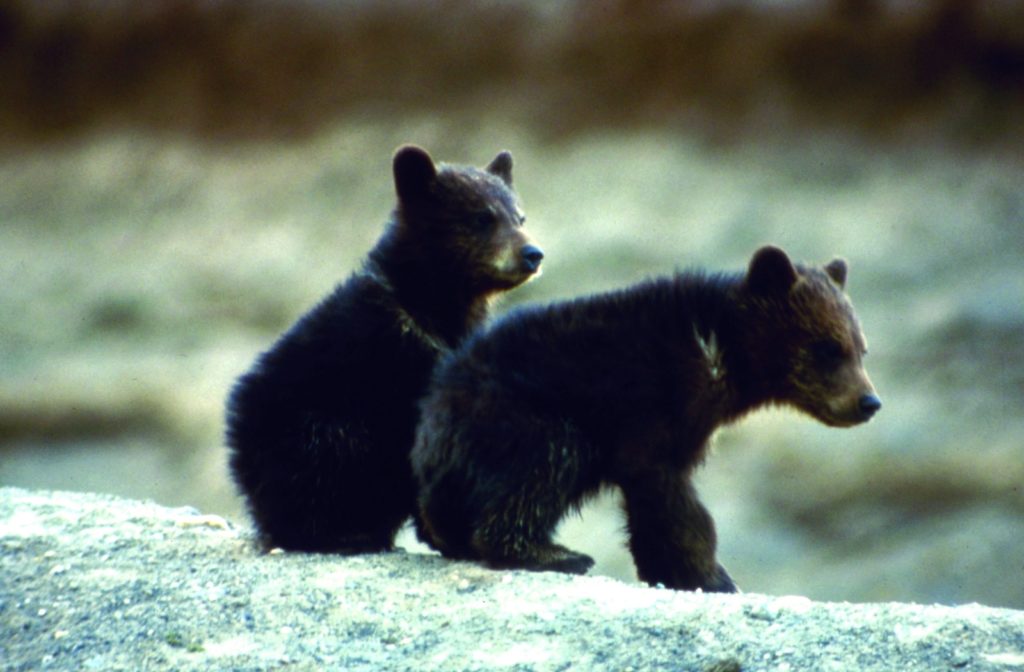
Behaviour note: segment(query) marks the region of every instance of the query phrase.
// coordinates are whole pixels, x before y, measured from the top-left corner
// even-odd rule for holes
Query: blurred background
[[[394,205],[389,159],[396,145],[415,141],[445,161],[481,165],[510,148],[531,231],[547,253],[543,277],[510,295],[498,309],[604,290],[684,267],[741,268],[759,243],[772,242],[813,263],[844,255],[851,267],[848,289],[872,346],[867,365],[886,406],[871,424],[850,430],[827,429],[789,411],[763,412],[721,432],[698,485],[720,531],[720,557],[744,590],[831,600],[967,603],[1024,608],[1024,2],[1014,0],[687,0],[471,2],[467,0],[3,0],[0,17],[0,485],[104,491],[246,519],[225,468],[222,405],[231,383],[276,336],[359,264]],[[597,573],[635,581],[615,496],[608,495],[562,526],[564,540],[598,558]]]

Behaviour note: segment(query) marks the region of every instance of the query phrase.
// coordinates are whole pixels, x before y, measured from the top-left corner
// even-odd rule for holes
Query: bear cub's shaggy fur
[[[399,528],[415,510],[415,489],[408,458],[418,418],[418,403],[440,354],[454,347],[484,320],[491,296],[519,285],[538,272],[543,254],[523,231],[524,216],[512,187],[512,156],[503,151],[484,169],[436,164],[424,150],[409,145],[395,152],[393,170],[398,203],[382,237],[361,268],[286,332],[236,383],[228,401],[227,432],[231,470],[265,546],[309,551],[356,552],[390,549]]]
[[[690,481],[715,429],[767,404],[787,404],[829,425],[843,427],[867,421],[882,406],[861,364],[867,346],[844,289],[848,267],[838,258],[823,267],[796,265],[777,247],[757,250],[744,274],[683,273],[616,292],[514,313],[468,341],[436,370],[432,390],[422,402],[422,419],[411,458],[419,486],[419,535],[448,557],[479,559],[493,566],[584,573],[593,563],[589,557],[552,543],[552,535],[561,517],[604,486],[617,485],[624,494],[630,546],[641,580],[674,588],[732,592],[736,585],[715,557],[717,534]]]

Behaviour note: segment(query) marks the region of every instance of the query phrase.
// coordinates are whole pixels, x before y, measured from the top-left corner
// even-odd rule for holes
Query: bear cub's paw
[[[529,558],[492,558],[487,561],[488,565],[495,569],[521,569],[529,571],[550,571],[581,575],[585,574],[594,566],[594,560],[588,555],[571,550],[563,546],[555,544],[551,544],[534,548],[531,553]]]

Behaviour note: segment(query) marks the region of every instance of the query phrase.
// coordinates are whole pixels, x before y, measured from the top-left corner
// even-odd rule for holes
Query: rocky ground
[[[0,499],[0,670],[272,670],[597,670],[930,670],[1002,671],[1024,668],[1024,612],[969,605],[954,608],[908,604],[817,603],[802,597],[694,594],[629,585],[607,578],[490,571],[472,564],[445,561],[437,556],[401,552],[345,558],[325,555],[258,553],[246,534],[214,515],[108,496],[3,488]]]

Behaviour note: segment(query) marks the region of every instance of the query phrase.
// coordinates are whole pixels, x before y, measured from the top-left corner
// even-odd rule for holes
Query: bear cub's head
[[[398,224],[427,260],[446,267],[437,269],[458,278],[474,294],[483,294],[511,289],[539,274],[543,253],[523,230],[525,219],[517,194],[512,190],[512,155],[506,151],[500,152],[485,169],[436,163],[423,148],[409,145],[397,149],[393,162],[393,171],[398,200]]]
[[[793,405],[829,426],[848,427],[868,421],[881,408],[881,402],[864,368],[863,360],[867,352],[866,341],[846,292],[847,264],[836,258],[821,268],[794,264],[781,249],[767,245],[756,252],[749,265],[744,282],[744,310],[749,313],[745,323],[753,326],[750,343],[756,344],[753,357],[764,364],[763,370],[777,401]]]

